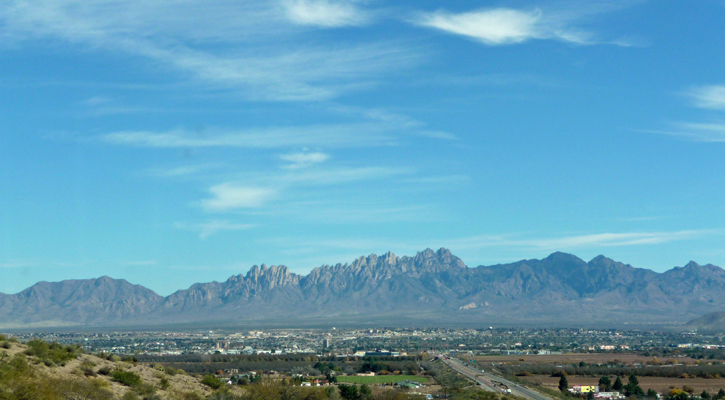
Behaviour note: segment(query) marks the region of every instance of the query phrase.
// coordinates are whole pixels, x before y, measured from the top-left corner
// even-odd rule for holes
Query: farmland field
[[[678,378],[644,377],[638,377],[639,384],[645,392],[651,388],[660,393],[668,393],[671,385],[681,390],[684,385],[694,388],[695,393],[698,394],[705,390],[712,394],[717,393],[719,389],[725,389],[725,378],[710,379],[696,378],[690,378],[686,379]],[[523,381],[542,385],[550,389],[557,390],[560,377],[543,376],[532,375],[524,377],[517,377]],[[568,376],[567,379],[570,386],[577,385],[598,385],[598,378],[590,377]],[[626,384],[628,380],[626,377],[621,380]]]
[[[499,363],[503,362],[516,363],[520,362],[533,363],[577,363],[581,362],[592,363],[606,363],[617,360],[618,363],[645,363],[653,361],[656,358],[643,356],[633,353],[567,353],[569,354],[551,355],[505,355],[483,356],[470,357],[480,363],[487,363],[492,362]],[[693,363],[698,360],[688,357],[663,356],[658,358],[662,362],[673,358],[678,363]]]
[[[358,383],[362,384],[379,383],[394,383],[399,381],[408,380],[423,383],[428,383],[428,378],[423,376],[407,375],[379,375],[377,376],[338,376],[337,378],[338,382],[345,383]]]

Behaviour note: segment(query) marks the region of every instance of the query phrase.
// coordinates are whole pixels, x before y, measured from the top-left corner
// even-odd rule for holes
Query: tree
[[[364,400],[371,400],[373,397],[371,388],[368,385],[364,384],[359,388],[359,399]]]
[[[633,373],[629,378],[628,384],[624,387],[624,391],[627,396],[643,396],[644,392],[642,388],[638,385],[638,379]]]
[[[614,389],[616,391],[621,392],[624,386],[620,378],[621,377],[617,377],[613,385],[612,384],[612,389]]]
[[[657,398],[657,392],[653,389],[651,388],[647,391],[646,396],[649,398]]]
[[[721,399],[725,398],[725,389],[720,389],[718,392],[717,396],[720,400]]]
[[[560,391],[566,393],[568,390],[568,382],[566,378],[566,375],[562,375],[559,382],[559,386],[558,387]]]
[[[703,400],[710,400],[711,398],[710,394],[705,390],[704,389],[700,396]]]
[[[609,377],[607,376],[603,376],[599,379],[599,383],[600,391],[608,392],[611,388],[611,381]]]
[[[358,387],[354,385],[349,385],[341,384],[338,386],[340,393],[341,397],[346,400],[358,400],[359,396]]]
[[[595,398],[594,391],[591,391],[587,392],[587,400],[594,400]]]

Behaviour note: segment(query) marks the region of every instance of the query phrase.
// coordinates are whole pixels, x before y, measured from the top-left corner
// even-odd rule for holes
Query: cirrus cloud
[[[286,13],[286,17],[295,24],[304,25],[310,25],[328,28],[363,25],[369,21],[369,15],[350,2],[346,1],[310,0],[289,0],[282,3]]]
[[[710,109],[725,110],[725,85],[708,85],[691,89],[689,94],[694,98],[695,104],[697,107]]]
[[[552,14],[546,14],[540,10],[525,11],[507,8],[497,8],[458,13],[453,13],[441,10],[430,13],[421,13],[413,22],[419,25],[436,29],[449,33],[465,36],[481,42],[487,45],[496,45],[517,44],[533,39],[556,39],[568,42],[582,44],[589,43],[591,35],[568,26],[565,18]]]
[[[225,220],[212,220],[207,222],[195,224],[180,223],[180,222],[175,223],[174,228],[195,231],[199,232],[199,236],[201,239],[205,239],[221,231],[234,231],[251,229],[257,225],[252,224],[232,223]]]
[[[206,211],[215,212],[220,212],[245,208],[256,208],[260,207],[275,197],[277,193],[275,189],[260,187],[250,187],[228,182],[212,186],[209,190],[213,197],[201,200],[201,205]]]
[[[280,157],[281,159],[290,163],[283,167],[291,169],[302,168],[307,167],[316,164],[321,163],[329,159],[329,155],[324,153],[318,152],[303,152],[299,153],[285,154]]]

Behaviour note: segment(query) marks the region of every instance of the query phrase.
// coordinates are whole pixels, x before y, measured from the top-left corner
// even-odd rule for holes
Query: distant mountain
[[[694,319],[685,324],[685,328],[696,330],[701,333],[711,333],[718,332],[720,333],[725,332],[725,312],[713,312]]]
[[[68,280],[54,283],[40,282],[17,294],[0,296],[0,327],[29,327],[87,325],[101,325],[115,322],[119,323],[147,313],[156,308],[163,297],[140,285],[134,285],[124,280],[113,279],[106,276],[97,279],[79,280]]]
[[[304,276],[292,273],[284,266],[255,266],[245,275],[236,275],[223,282],[198,283],[163,298],[140,286],[109,278],[52,283],[42,282],[16,295],[0,295],[0,327],[83,325],[127,326],[210,323],[235,325],[248,324],[285,326],[341,325],[346,324],[487,326],[493,324],[555,326],[600,326],[681,323],[703,314],[718,311],[725,302],[725,270],[713,265],[700,266],[694,262],[660,273],[634,267],[600,256],[586,262],[573,255],[557,252],[541,260],[524,260],[508,264],[470,268],[445,248],[435,251],[428,249],[410,257],[398,257],[391,253],[361,257],[349,264],[323,265]]]

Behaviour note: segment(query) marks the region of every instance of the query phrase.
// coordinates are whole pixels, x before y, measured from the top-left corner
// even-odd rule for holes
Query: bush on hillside
[[[82,353],[80,346],[65,346],[56,342],[50,343],[40,340],[34,339],[27,343],[28,348],[25,352],[25,354],[35,357],[46,365],[49,366],[59,365],[63,366],[69,361],[78,357],[78,355]]]
[[[133,372],[120,370],[116,369],[118,370],[111,371],[110,376],[113,380],[122,384],[130,387],[134,387],[140,385],[142,381],[141,377]]]

